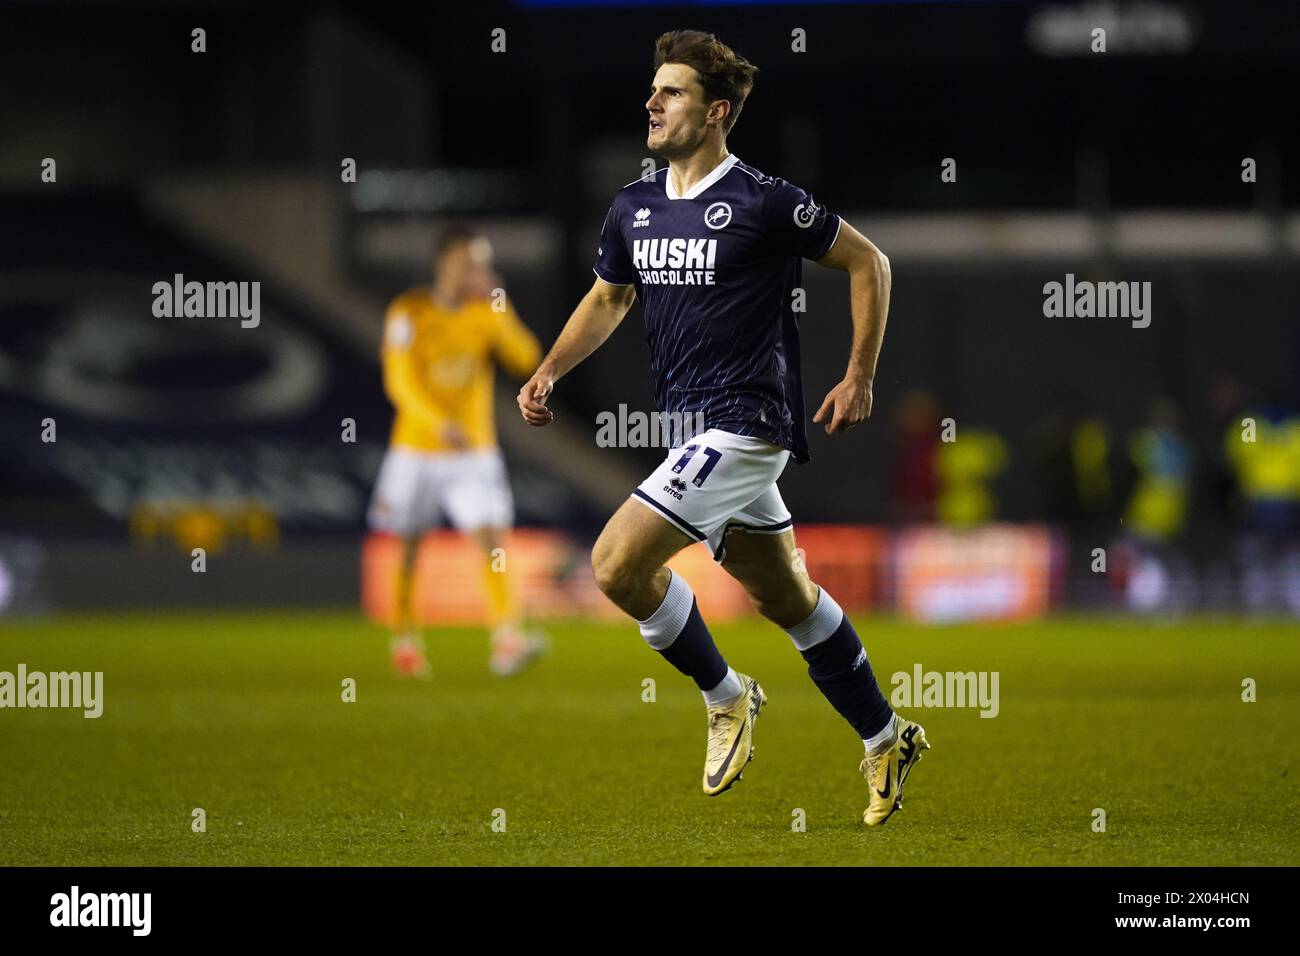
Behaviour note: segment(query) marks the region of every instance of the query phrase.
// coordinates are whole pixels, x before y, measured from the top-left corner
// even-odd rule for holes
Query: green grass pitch
[[[69,710],[0,710],[0,865],[489,865],[570,864],[981,865],[1295,865],[1300,862],[1297,761],[1300,751],[1300,628],[1227,619],[1166,624],[1075,618],[1018,625],[927,628],[875,617],[856,620],[883,685],[896,670],[999,671],[1000,714],[983,720],[975,709],[909,709],[926,727],[933,746],[908,781],[904,808],[882,828],[866,829],[860,743],[816,691],[786,635],[760,619],[714,628],[730,663],[762,680],[771,702],[757,726],[755,760],[734,790],[711,800],[700,792],[706,721],[699,692],[646,647],[632,624],[552,623],[553,653],[531,672],[507,681],[489,676],[483,632],[460,628],[428,632],[433,682],[401,680],[388,671],[386,636],[355,613],[226,612],[59,617],[0,628],[0,670],[103,670],[105,713],[96,721]],[[1242,680],[1258,681],[1258,702],[1242,702]],[[342,702],[341,682],[356,679],[357,702]],[[205,809],[207,832],[192,832],[191,811]],[[644,678],[657,681],[655,702],[642,702]],[[1106,810],[1106,832],[1093,831],[1093,808]],[[792,829],[796,808],[806,814],[806,832]],[[505,832],[491,827],[497,808],[505,812]]]

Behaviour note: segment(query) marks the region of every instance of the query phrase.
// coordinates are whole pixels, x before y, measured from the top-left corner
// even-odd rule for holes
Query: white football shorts
[[[393,446],[385,454],[367,516],[371,529],[409,537],[437,526],[444,516],[458,531],[471,532],[485,527],[507,528],[512,526],[514,518],[513,499],[502,455],[496,448],[462,452],[424,452]]]
[[[776,484],[792,453],[764,440],[710,428],[681,446],[670,450],[666,458],[631,495],[696,541],[707,541],[716,561],[725,560],[724,536],[735,527],[751,533],[778,534],[792,527],[792,518],[781,497]]]

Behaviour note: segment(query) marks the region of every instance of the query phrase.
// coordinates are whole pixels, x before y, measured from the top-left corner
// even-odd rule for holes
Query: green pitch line
[[[402,680],[389,673],[385,635],[354,613],[212,613],[66,617],[0,627],[0,670],[104,671],[104,713],[97,721],[72,710],[0,709],[0,865],[452,864],[825,864],[1295,865],[1300,862],[1297,773],[1300,750],[1300,641],[1293,625],[1204,620],[1162,626],[1105,619],[931,629],[880,619],[858,621],[882,683],[897,671],[998,671],[999,716],[983,720],[976,709],[909,709],[935,744],[908,781],[904,808],[883,829],[864,828],[865,783],[857,771],[862,746],[816,692],[786,635],[760,620],[715,628],[720,645],[734,666],[760,678],[772,701],[758,725],[756,758],[735,790],[711,800],[700,792],[706,721],[699,693],[645,646],[634,627],[569,621],[551,626],[554,653],[535,670],[509,681],[488,675],[486,637],[468,628],[429,633],[433,682]],[[1240,700],[1245,677],[1258,681],[1256,704]],[[355,678],[357,702],[341,702],[341,681]],[[206,833],[191,831],[193,809],[206,810]],[[655,703],[642,702],[644,679],[657,681]],[[1106,832],[1093,832],[1094,807],[1106,811]],[[806,832],[791,831],[796,808],[806,815]],[[491,829],[496,809],[505,811],[505,833]]]

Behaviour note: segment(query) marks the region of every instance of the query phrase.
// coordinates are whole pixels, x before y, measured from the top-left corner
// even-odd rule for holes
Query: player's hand
[[[825,433],[832,435],[840,433],[858,424],[870,416],[873,402],[872,385],[870,381],[850,377],[843,380],[830,391],[813,417],[813,423],[820,423],[826,420]]]
[[[524,421],[533,426],[544,426],[554,421],[555,413],[545,406],[554,387],[554,380],[548,375],[538,372],[522,387],[517,397],[517,402]]]
[[[447,422],[443,428],[443,438],[450,447],[456,450],[466,450],[469,446],[469,440],[467,435],[455,422]]]

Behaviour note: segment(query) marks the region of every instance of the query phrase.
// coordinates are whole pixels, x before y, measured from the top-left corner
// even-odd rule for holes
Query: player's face
[[[492,247],[486,238],[480,237],[471,241],[468,245],[469,264],[465,289],[466,297],[473,299],[490,298],[494,288],[500,285],[500,280],[493,268],[493,258]]]
[[[485,238],[480,237],[464,242],[458,242],[446,251],[441,258],[435,262],[435,269],[441,283],[455,296],[465,298],[479,298],[489,294],[493,284],[492,251],[489,241]]]
[[[649,115],[647,149],[667,158],[689,155],[698,148],[705,135],[709,104],[705,101],[704,90],[697,72],[686,64],[666,63],[659,68],[652,82],[651,95],[646,104]]]

